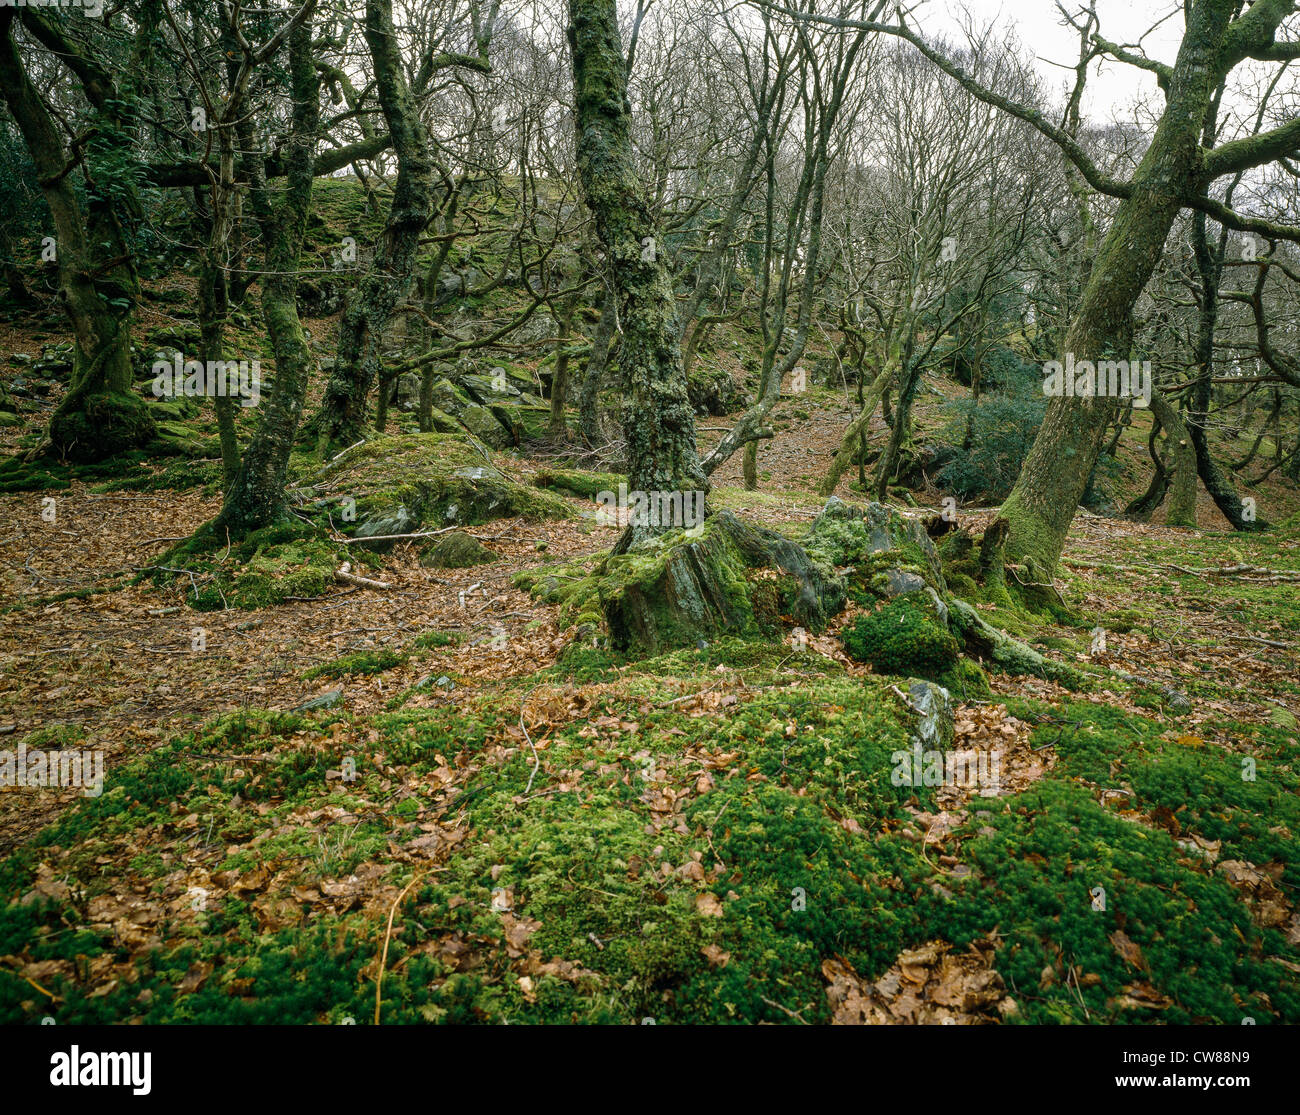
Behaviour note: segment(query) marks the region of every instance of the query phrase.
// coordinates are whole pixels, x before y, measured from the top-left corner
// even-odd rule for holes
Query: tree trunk
[[[569,340],[573,317],[577,309],[577,295],[564,309],[557,328],[556,356],[553,375],[547,436],[551,441],[562,442],[567,440],[566,410],[568,391],[568,369],[570,361]]]
[[[292,126],[283,150],[286,172],[283,198],[277,210],[272,207],[261,159],[248,158],[251,200],[267,246],[261,305],[275,358],[275,385],[269,399],[262,400],[262,419],[242,459],[234,483],[227,487],[223,507],[213,526],[228,529],[232,535],[242,535],[289,516],[284,497],[289,456],[301,416],[313,358],[297,313],[298,266],[310,211],[319,118],[319,79],[313,63],[311,44],[312,19],[308,17],[289,36],[289,72],[292,94]]]
[[[53,219],[61,298],[73,331],[74,357],[70,386],[50,420],[47,442],[55,454],[76,461],[95,461],[147,443],[155,433],[153,419],[142,399],[134,393],[130,347],[131,325],[140,291],[133,258],[119,216],[124,190],[128,209],[135,200],[131,182],[114,181],[117,197],[107,196],[91,176],[84,211],[71,175],[78,157],[65,152],[60,133],[25,70],[12,35],[13,8],[0,8],[0,91],[25,141]],[[96,152],[115,145],[124,128],[117,114],[122,108],[103,76],[88,63],[82,72],[83,87],[95,110],[96,126],[88,157],[93,165]],[[23,21],[45,45],[52,43],[69,58],[85,61],[58,28],[31,8],[23,9]]]
[[[622,424],[627,446],[629,490],[646,493],[707,492],[709,484],[697,457],[695,419],[681,365],[679,321],[672,281],[662,249],[662,233],[653,217],[638,173],[630,135],[631,114],[627,91],[628,71],[621,44],[615,0],[568,0],[575,94],[578,170],[601,244],[610,263],[623,331],[621,358],[623,398]],[[619,544],[620,550],[665,526],[631,523]]]
[[[1224,470],[1213,460],[1208,443],[1207,423],[1211,400],[1214,372],[1214,348],[1218,311],[1218,291],[1221,260],[1216,261],[1209,248],[1204,214],[1196,212],[1193,216],[1193,244],[1202,290],[1196,346],[1197,377],[1192,386],[1186,423],[1195,453],[1198,472],[1206,489],[1234,530],[1246,531],[1263,526],[1262,522],[1247,519],[1242,501]]]
[[[1195,452],[1188,430],[1176,408],[1160,392],[1153,392],[1151,406],[1154,416],[1165,429],[1171,464],[1169,500],[1165,523],[1170,526],[1196,527],[1197,473]]]
[[[839,448],[825,476],[817,489],[819,497],[826,498],[833,494],[841,476],[853,462],[855,456],[861,453],[864,447],[864,438],[873,414],[896,369],[893,365],[888,365],[877,376],[868,389],[860,412],[845,431]]]
[[[592,343],[591,350],[583,376],[579,397],[579,411],[582,436],[590,447],[595,448],[600,429],[599,395],[605,376],[612,341],[617,323],[617,301],[612,285],[607,283],[600,317]]]
[[[1159,261],[1168,235],[1186,197],[1195,194],[1202,165],[1201,132],[1219,70],[1219,55],[1233,10],[1230,4],[1200,3],[1189,7],[1189,19],[1168,89],[1167,104],[1151,144],[1132,178],[1131,195],[1122,201],[1098,251],[1079,309],[1068,331],[1064,347],[1079,360],[1129,359],[1133,308]],[[1034,581],[1044,581],[1054,573],[1070,526],[1097,459],[1106,427],[1115,415],[1116,403],[1111,399],[1058,397],[1051,400],[1039,433],[1002,512],[1012,526],[1007,548],[1009,558],[1029,563]]]
[[[371,267],[340,323],[337,359],[322,402],[321,436],[326,446],[354,444],[364,432],[367,400],[380,368],[382,335],[394,308],[410,289],[420,236],[432,217],[435,203],[434,166],[429,139],[404,77],[400,47],[392,20],[392,0],[367,0],[364,32],[374,65],[376,91],[392,140],[398,167],[389,215]]]

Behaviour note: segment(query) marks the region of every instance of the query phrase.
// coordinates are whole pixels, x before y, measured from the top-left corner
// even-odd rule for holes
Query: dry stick
[[[463,529],[457,526],[453,526],[432,531],[424,532],[378,536],[366,536],[351,538],[344,538],[337,540],[347,545],[367,542],[380,541],[413,539],[437,536],[452,531]]]
[[[386,583],[356,575],[350,572],[351,563],[345,562],[334,574],[335,580],[340,583],[362,587],[367,587],[382,590],[388,590],[392,586]]]
[[[396,910],[401,901],[414,885],[424,877],[429,872],[422,872],[413,878],[399,894],[390,909],[377,979],[376,987],[375,1026],[380,1024],[382,980],[386,963],[386,958]]]
[[[540,758],[535,744],[524,722],[523,714],[527,699],[538,686],[534,686],[526,692],[521,702],[519,723],[532,750],[534,761],[534,765],[525,790],[525,797],[529,794],[536,774],[540,766]]]
[[[1229,634],[1227,638],[1240,641],[1247,641],[1256,643],[1271,647],[1287,649],[1294,649],[1297,644],[1265,639],[1256,636]]]

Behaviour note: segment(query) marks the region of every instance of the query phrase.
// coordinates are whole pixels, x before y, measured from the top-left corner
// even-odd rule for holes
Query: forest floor
[[[467,571],[423,569],[409,548],[369,560],[388,592],[338,585],[322,597],[251,611],[192,612],[186,590],[130,579],[216,512],[217,497],[197,491],[105,492],[79,481],[56,493],[56,521],[43,521],[39,491],[2,495],[0,746],[103,751],[105,793],[14,788],[0,793],[0,888],[0,1018],[72,1021],[930,1021],[1300,1021],[1300,771],[1300,527],[1243,536],[1078,516],[1057,585],[1079,622],[1021,632],[1040,650],[1095,671],[1088,689],[992,673],[992,694],[956,706],[960,745],[1000,751],[1005,776],[996,794],[889,784],[890,754],[908,747],[909,714],[897,685],[844,656],[834,628],[803,652],[729,639],[639,662],[574,642],[552,608],[511,585],[513,573],[605,551],[616,533],[585,518],[542,523],[503,519],[469,530],[502,559]],[[808,490],[849,410],[823,394],[763,448],[761,491],[744,493],[735,461],[717,476],[716,503],[780,528],[806,524],[822,504]],[[1160,685],[1188,695],[1190,712],[1168,706]],[[516,476],[545,462],[511,456]],[[331,707],[293,711],[326,694]],[[962,516],[978,529],[991,510]]]

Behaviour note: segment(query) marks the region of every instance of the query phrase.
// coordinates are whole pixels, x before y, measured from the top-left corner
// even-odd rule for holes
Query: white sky
[[[1073,68],[1078,58],[1078,34],[1064,22],[1053,0],[930,0],[910,18],[915,28],[958,38],[963,9],[972,13],[976,26],[998,25],[1012,28],[1025,48],[1037,55],[1039,72],[1050,90],[1062,96],[1073,84]],[[1182,4],[1175,0],[1096,0],[1101,36],[1124,47],[1137,43],[1163,15],[1174,13],[1142,41],[1147,55],[1172,64],[1183,32]],[[1124,110],[1137,96],[1158,93],[1153,75],[1126,64],[1106,60],[1100,73],[1093,69],[1084,102],[1084,117],[1098,123],[1127,115]],[[1076,0],[1063,0],[1068,11],[1077,9]]]

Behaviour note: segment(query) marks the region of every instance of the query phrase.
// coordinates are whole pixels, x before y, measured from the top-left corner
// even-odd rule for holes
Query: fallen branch
[[[368,536],[339,539],[343,544],[347,545],[380,541],[390,541],[423,538],[436,536],[452,531],[463,529],[457,526],[452,526],[432,531],[378,536]]]
[[[382,983],[386,962],[389,943],[392,933],[394,917],[397,909],[402,900],[415,884],[428,875],[427,871],[416,875],[397,896],[390,909],[380,962],[376,981],[375,1024],[379,1026],[381,1018],[381,999]]]
[[[392,586],[383,582],[355,575],[350,572],[351,564],[346,562],[334,574],[335,580],[340,583],[360,587],[365,587],[383,590],[387,590]]]

